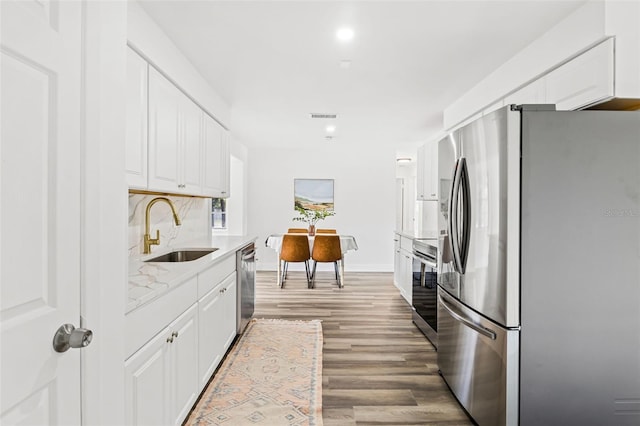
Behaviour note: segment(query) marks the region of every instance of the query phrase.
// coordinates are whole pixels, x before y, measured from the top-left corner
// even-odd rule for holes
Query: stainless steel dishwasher
[[[250,243],[237,252],[236,258],[237,282],[237,334],[242,334],[254,312],[255,300],[255,243]]]

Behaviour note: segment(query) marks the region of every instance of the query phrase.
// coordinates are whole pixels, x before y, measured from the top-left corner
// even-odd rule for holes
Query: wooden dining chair
[[[290,233],[283,236],[282,244],[279,261],[285,262],[281,270],[281,287],[283,287],[287,276],[288,264],[291,262],[304,262],[305,266],[308,288],[311,288],[311,277],[309,265],[310,256],[309,241],[307,235],[297,234]]]
[[[307,234],[308,233],[308,229],[304,228],[289,228],[287,232],[290,233],[303,233]]]
[[[335,234],[337,233],[336,229],[317,229],[316,232],[316,234]]]
[[[342,278],[340,271],[340,266],[338,262],[342,262],[342,253],[340,243],[340,237],[337,235],[321,234],[315,236],[311,258],[314,262],[311,274],[311,288],[315,287],[315,276],[317,264],[319,262],[327,263],[332,262],[334,265],[335,274],[337,283],[341,289],[343,286]]]

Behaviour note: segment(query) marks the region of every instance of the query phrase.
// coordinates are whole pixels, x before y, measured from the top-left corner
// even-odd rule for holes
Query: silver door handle
[[[451,246],[452,257],[454,270],[459,273],[462,273],[460,265],[458,226],[458,200],[461,168],[460,159],[456,160],[452,185],[449,200],[448,213],[448,233]]]
[[[439,295],[439,301],[441,302],[441,306],[455,319],[477,332],[492,340],[496,340],[496,333],[484,327],[483,327],[460,315],[455,312],[449,307],[447,302]]]
[[[71,324],[64,324],[59,327],[54,336],[53,341],[53,347],[56,352],[64,352],[71,348],[82,348],[88,346],[92,340],[93,332],[90,330],[82,328],[76,328]]]

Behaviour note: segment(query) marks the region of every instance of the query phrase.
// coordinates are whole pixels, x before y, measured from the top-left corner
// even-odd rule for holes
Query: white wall
[[[409,163],[399,163],[396,167],[396,178],[401,180],[402,190],[402,196],[399,201],[403,204],[399,213],[403,216],[396,219],[396,225],[395,230],[409,233],[413,233],[419,226],[419,216],[416,215],[417,209],[416,179],[417,171],[417,164],[415,160]]]
[[[245,180],[245,171],[244,162],[240,159],[232,155],[230,161],[230,196],[226,201],[226,220],[227,228],[223,233],[227,235],[243,235],[246,222],[246,212],[245,205],[246,201],[244,196]],[[216,229],[214,233],[218,233]]]
[[[121,2],[83,2],[83,116],[79,118],[83,134],[82,159],[83,165],[81,181],[76,183],[82,187],[82,283],[81,322],[74,325],[93,329],[94,337],[91,345],[82,350],[82,423],[88,425],[116,425],[125,423],[125,400],[123,396],[125,387],[124,360],[125,309],[127,277],[126,236],[126,196],[127,190],[124,172],[125,163],[126,45],[126,5]]]
[[[347,271],[393,271],[393,233],[395,225],[395,152],[393,147],[381,147],[365,152],[360,149],[340,146],[338,141],[323,144],[314,149],[270,149],[252,146],[249,176],[248,234],[258,236],[257,268],[261,270],[276,270],[277,258],[274,251],[264,246],[264,242],[269,234],[286,232],[289,227],[299,227],[300,223],[291,221],[296,215],[294,210],[293,189],[294,178],[313,178],[334,179],[334,199],[336,215],[319,222],[318,227],[336,228],[339,233],[354,235],[360,250],[348,252],[345,257],[345,267]]]

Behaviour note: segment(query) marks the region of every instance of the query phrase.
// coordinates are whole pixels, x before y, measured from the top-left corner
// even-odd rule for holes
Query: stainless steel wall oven
[[[413,243],[412,292],[412,315],[413,321],[437,349],[437,240],[421,239],[415,239]]]

